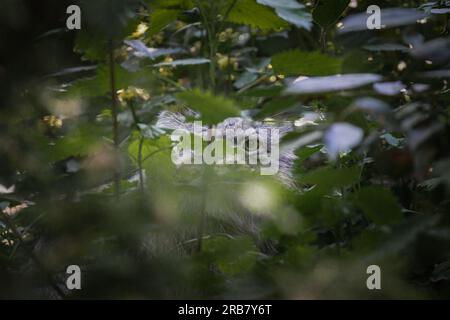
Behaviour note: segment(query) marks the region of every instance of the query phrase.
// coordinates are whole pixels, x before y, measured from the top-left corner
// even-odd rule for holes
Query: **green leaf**
[[[338,169],[331,167],[324,167],[313,171],[305,175],[299,179],[300,183],[315,185],[315,188],[311,191],[314,193],[327,193],[333,189],[337,188],[341,188],[352,185],[359,181],[360,168],[356,167],[346,168],[342,168]]]
[[[221,96],[216,96],[209,92],[202,92],[197,89],[193,91],[180,92],[176,97],[187,104],[187,106],[201,113],[202,117],[202,121],[206,124],[215,124],[220,122],[227,118],[239,116],[240,112],[234,101]]]
[[[341,59],[324,55],[319,52],[306,52],[297,50],[288,51],[279,53],[273,56],[272,61],[273,70],[278,74],[291,75],[322,76],[332,74],[336,74],[341,71],[342,61]]]
[[[356,203],[363,211],[365,216],[377,224],[381,225],[392,224],[400,221],[403,216],[399,205],[396,199],[389,190],[378,186],[369,186],[363,188],[355,195],[356,199]]]
[[[326,29],[332,25],[340,18],[344,11],[348,6],[351,0],[320,0],[313,12],[313,20],[323,28]]]
[[[269,30],[274,29],[287,27],[287,23],[281,19],[269,8],[265,6],[259,4],[254,0],[238,0],[235,5],[231,11],[228,17],[228,21],[235,23],[249,25],[253,27],[258,28],[265,30]]]
[[[278,99],[274,99],[270,101],[265,104],[264,105],[262,109],[257,115],[258,118],[261,119],[266,117],[275,115],[287,109],[289,109],[293,107],[298,103],[298,99],[295,97],[283,97]]]
[[[148,177],[153,182],[157,181],[161,185],[166,181],[172,181],[175,167],[171,159],[171,142],[169,136],[162,136],[157,139],[144,139],[141,152],[142,152],[143,168],[150,173]],[[136,167],[138,166],[137,160],[139,156],[140,141],[137,139],[132,141],[128,147],[128,153],[133,162]]]
[[[310,13],[304,10],[305,6],[301,4],[294,0],[257,0],[258,3],[274,8],[278,16],[284,20],[300,28],[310,30],[312,26],[312,17]]]
[[[51,158],[55,161],[61,160],[67,158],[71,156],[83,156],[87,155],[92,151],[92,147],[100,141],[101,137],[101,128],[93,125],[84,125],[74,130],[62,138],[56,141],[54,146],[51,150]]]
[[[250,83],[258,79],[258,74],[253,72],[247,71],[246,71],[235,81],[234,86],[235,88],[240,89],[241,89]]]
[[[315,146],[306,146],[296,151],[297,161],[304,161],[306,160],[313,155],[320,151],[323,147],[323,145],[319,145]]]
[[[84,97],[92,97],[105,95],[110,92],[111,88],[110,79],[110,67],[107,65],[102,65],[98,67],[96,76],[92,78],[76,80],[68,90],[68,95],[76,95]],[[151,74],[148,70],[142,69],[137,72],[130,72],[121,67],[116,66],[115,73],[116,87],[117,89],[126,88],[131,85],[146,84],[151,78]]]
[[[258,3],[275,8],[281,7],[279,8],[294,9],[299,9],[304,8],[304,5],[303,5],[299,3],[295,0],[257,0]]]
[[[179,12],[178,10],[168,9],[155,9],[150,15],[150,21],[149,28],[147,31],[148,35],[151,36],[159,32],[172,22],[176,20]]]
[[[258,249],[250,237],[239,237],[234,239],[230,239],[225,237],[215,237],[204,241],[204,253],[213,257],[220,271],[230,276],[233,276],[251,271],[256,262]]]
[[[284,20],[298,27],[299,28],[303,28],[307,30],[311,30],[312,26],[312,17],[310,13],[302,9],[293,9],[277,8],[276,11],[277,15]]]

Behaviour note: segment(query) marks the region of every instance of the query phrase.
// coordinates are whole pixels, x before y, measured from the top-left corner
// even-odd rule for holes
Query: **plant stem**
[[[322,54],[326,52],[326,44],[327,32],[325,28],[321,27],[320,42],[321,48],[321,52]]]
[[[142,154],[144,139],[144,138],[141,134],[139,142],[138,155],[138,166],[139,178],[140,190],[143,194],[144,190],[144,180]]]
[[[213,20],[210,24],[209,18],[207,16],[205,8],[202,4],[201,1],[197,1],[197,4],[200,10],[203,25],[206,30],[207,35],[208,39],[209,53],[209,61],[210,59],[209,68],[210,88],[214,93],[216,86],[216,70],[215,66],[216,46],[216,40],[215,23]]]
[[[201,202],[199,222],[197,236],[198,241],[197,242],[197,251],[199,254],[202,250],[202,247],[205,230],[206,220],[207,220],[206,203],[208,196],[208,190],[207,181],[211,181],[211,176],[212,172],[209,167],[204,167],[202,171],[201,192]]]
[[[118,155],[120,142],[119,141],[119,135],[118,120],[117,116],[118,112],[117,107],[118,103],[116,86],[115,69],[114,52],[113,43],[111,39],[110,44],[109,56],[110,72],[111,100],[112,102],[111,108],[112,108],[113,133],[113,137],[115,156],[116,163],[114,171],[114,191],[116,199],[118,199],[120,194],[120,172]]]
[[[139,181],[140,191],[144,193],[144,182],[143,167],[142,154],[143,146],[145,138],[142,134],[141,129],[139,126],[140,121],[136,111],[135,106],[133,101],[130,101],[128,105],[129,105],[132,115],[135,126],[139,133],[139,141],[138,154],[137,161],[138,167]]]

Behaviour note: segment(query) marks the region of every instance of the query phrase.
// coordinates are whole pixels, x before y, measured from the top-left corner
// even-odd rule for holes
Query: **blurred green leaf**
[[[294,75],[317,76],[321,76],[339,73],[341,71],[342,59],[324,55],[317,51],[313,52],[306,52],[297,50],[290,51],[279,53],[272,57],[272,63],[274,71],[278,74],[282,74],[288,76]]]
[[[313,18],[315,22],[325,29],[329,28],[332,25],[340,18],[344,11],[348,6],[351,0],[319,0],[316,7],[313,12]]]
[[[198,89],[191,91],[181,92],[176,95],[177,99],[183,102],[189,107],[196,111],[200,112],[202,116],[201,119],[206,124],[216,124],[227,118],[240,116],[240,111],[234,101],[221,96],[216,96],[209,92],[202,92]]]
[[[264,6],[257,3],[256,0],[238,0],[228,16],[228,21],[236,23],[249,25],[256,28],[260,28],[264,30],[268,30],[287,27],[287,23],[281,19],[270,9]]]
[[[377,224],[382,225],[395,223],[400,221],[403,215],[397,200],[390,191],[384,188],[376,186],[370,186],[362,188],[355,196],[356,198],[356,203],[363,211],[366,217],[370,219]]]

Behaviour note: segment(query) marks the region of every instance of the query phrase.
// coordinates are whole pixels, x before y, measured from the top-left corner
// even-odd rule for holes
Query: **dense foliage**
[[[81,0],[82,28],[78,31],[65,30],[65,10],[60,11],[59,25],[32,39],[17,39],[18,33],[34,29],[26,1],[7,1],[0,18],[11,47],[1,43],[0,80],[6,80],[1,92],[0,143],[0,297],[17,298],[448,298],[450,294],[450,218],[449,87],[450,70],[449,1],[303,0]],[[293,131],[283,137],[280,150],[294,149],[296,158],[288,176],[261,176],[253,166],[175,166],[171,159],[171,131],[157,125],[164,110],[213,126],[234,117],[275,126],[291,125]],[[66,267],[79,264],[83,272],[82,290],[66,291]],[[369,291],[366,286],[367,266],[380,265],[382,272],[382,290]],[[366,8],[374,3],[382,7],[382,30],[368,30]],[[13,48],[28,48],[29,52],[18,52]]]

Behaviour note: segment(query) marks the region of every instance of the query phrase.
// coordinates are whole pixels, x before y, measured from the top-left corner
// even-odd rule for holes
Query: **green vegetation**
[[[0,96],[0,298],[103,298],[196,299],[251,298],[255,299],[384,298],[450,298],[450,122],[449,85],[450,72],[449,1],[425,1],[249,0],[81,0],[82,30],[67,31],[61,19],[58,29],[41,30],[27,22],[27,1],[10,1],[0,19],[9,31],[10,46],[1,43],[0,80],[5,80]],[[172,161],[171,129],[160,125],[165,120],[183,127],[195,119],[213,127],[237,117],[255,125],[270,125],[289,129],[280,144],[282,167],[278,176],[261,176],[253,165],[175,165]],[[66,290],[66,267],[79,264],[83,273],[82,290]],[[382,7],[382,30],[368,30],[366,8],[374,3]],[[367,269],[371,264],[382,267],[382,290],[366,289]],[[18,37],[21,31],[35,29],[43,32],[32,39]],[[296,156],[294,161],[287,156],[290,149]]]

